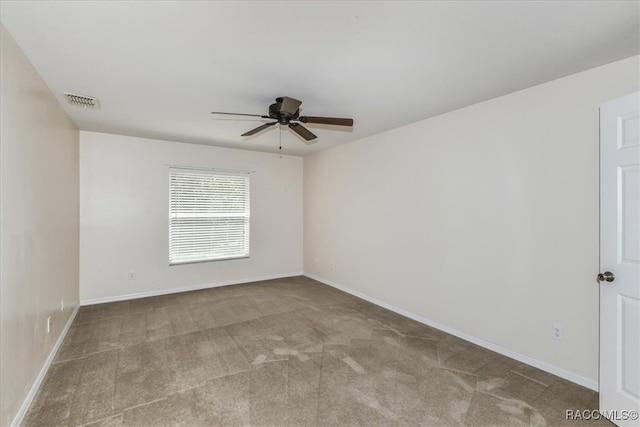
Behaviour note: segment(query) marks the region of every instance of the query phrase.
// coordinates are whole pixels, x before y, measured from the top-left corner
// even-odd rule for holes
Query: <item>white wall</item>
[[[249,281],[262,278],[302,274],[302,158],[298,157],[97,133],[82,131],[80,135],[81,206],[80,211],[80,297],[83,303],[107,300],[134,294],[153,294],[192,287]],[[168,266],[168,165],[202,167],[256,171],[251,176],[251,257],[243,259]],[[135,273],[135,280],[128,278],[131,272]]]
[[[639,57],[634,57],[465,108],[305,157],[304,162],[304,272],[440,324],[565,371],[594,385],[598,375],[598,286],[594,280],[598,270],[599,237],[598,190],[598,104],[639,89]],[[564,326],[564,341],[551,339],[552,323]]]
[[[1,229],[0,272],[0,425],[9,425],[15,417],[37,379],[78,302],[79,177],[78,168],[78,132],[41,78],[4,27],[0,25],[0,95],[0,217]],[[53,321],[51,333],[46,332],[46,318],[51,315]],[[67,307],[61,312],[62,298]]]

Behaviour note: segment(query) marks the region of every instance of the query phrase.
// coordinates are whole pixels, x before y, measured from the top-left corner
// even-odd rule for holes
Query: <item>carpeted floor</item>
[[[121,302],[82,307],[25,419],[25,426],[87,425],[104,426],[216,425],[331,426],[419,425],[434,426],[465,425],[576,425],[565,419],[565,410],[597,409],[597,393],[406,318],[305,277],[295,277]],[[613,426],[605,419],[581,424]]]

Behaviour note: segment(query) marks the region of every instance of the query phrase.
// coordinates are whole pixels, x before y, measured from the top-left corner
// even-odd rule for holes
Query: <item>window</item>
[[[219,172],[170,168],[169,244],[169,263],[174,264],[248,257],[250,237],[250,177],[246,174],[230,174]]]

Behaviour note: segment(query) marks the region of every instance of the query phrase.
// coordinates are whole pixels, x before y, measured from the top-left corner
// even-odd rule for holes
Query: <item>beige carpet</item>
[[[576,425],[565,419],[565,409],[597,409],[597,393],[411,320],[302,276],[107,304],[82,307],[24,421],[27,426],[87,425],[104,426],[182,425],[187,426],[240,425],[306,426],[385,425],[490,425],[513,426]],[[612,426],[606,420],[581,424]]]

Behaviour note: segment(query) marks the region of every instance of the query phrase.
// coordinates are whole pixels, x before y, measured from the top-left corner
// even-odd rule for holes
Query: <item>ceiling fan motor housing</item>
[[[289,124],[289,121],[298,117],[299,109],[294,112],[284,111],[282,109],[282,98],[277,98],[276,100],[277,102],[270,105],[269,108],[269,116],[274,119],[278,120],[279,123],[285,125]]]

